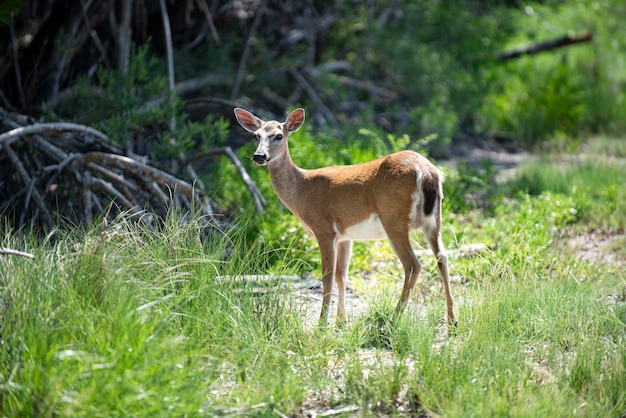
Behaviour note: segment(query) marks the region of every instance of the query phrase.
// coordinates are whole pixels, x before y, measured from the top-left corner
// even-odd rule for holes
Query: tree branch
[[[22,84],[21,73],[18,55],[17,48],[17,43],[15,35],[15,30],[13,22],[9,27],[11,42],[11,49],[16,80],[16,84],[18,91],[20,103],[20,106],[22,106],[26,103],[26,99],[23,91]],[[12,11],[12,18],[14,17]]]
[[[321,98],[318,94],[316,90],[296,68],[292,68],[288,71],[296,81],[303,89],[314,103],[318,106],[320,111],[323,115],[327,123],[336,128],[337,126],[337,122],[333,114],[323,102]]]
[[[175,94],[175,76],[174,67],[173,50],[171,30],[169,18],[166,7],[165,0],[159,0],[164,33],[167,58],[168,77],[170,94]],[[176,129],[176,119],[174,114],[173,114],[170,121],[170,129],[173,133]]]
[[[205,1],[203,0],[196,0],[196,3],[201,10],[204,14],[212,36],[214,44],[217,46],[219,46],[221,42],[218,34],[211,14]]]
[[[235,100],[239,94],[244,71],[248,61],[255,34],[265,12],[265,1],[262,0],[260,7],[258,9],[246,41],[234,80],[230,96],[230,100]]]
[[[99,52],[101,57],[107,68],[112,68],[111,64],[104,46],[101,41],[99,36],[95,29],[92,26],[88,16],[87,9],[88,6],[85,5],[85,0],[80,0],[82,17],[86,28],[90,35],[93,41],[96,48]]]
[[[24,183],[27,187],[31,187],[31,178],[18,157],[8,144],[4,144],[2,147],[17,170]],[[51,228],[54,224],[52,216],[48,210],[42,197],[37,189],[32,190],[32,195],[36,205],[43,215],[45,221]],[[28,200],[26,200],[24,205],[28,205]]]
[[[203,153],[197,154],[188,159],[188,161],[197,160],[210,155],[225,155],[229,157],[237,170],[252,198],[257,212],[262,213],[267,202],[263,195],[254,182],[243,165],[234,152],[231,147],[227,146],[226,147],[213,149]]]
[[[38,134],[50,131],[77,131],[86,133],[97,137],[105,141],[109,141],[108,137],[103,133],[90,127],[73,123],[65,122],[60,122],[56,123],[42,123],[21,127],[15,128],[9,131],[0,134],[0,147],[4,145],[9,145],[18,140],[22,136],[34,134]]]
[[[211,216],[215,214],[212,206],[208,200],[193,186],[187,182],[163,171],[134,159],[125,156],[100,152],[89,152],[76,157],[86,165],[89,163],[94,163],[116,167],[147,182],[151,180],[155,182],[164,188],[168,188],[174,191],[185,195],[191,200],[197,200],[199,197],[204,203],[204,212]]]
[[[556,39],[534,43],[529,45],[525,45],[514,49],[511,51],[501,53],[498,57],[501,61],[506,61],[512,59],[518,58],[525,55],[534,55],[544,51],[546,51],[562,47],[592,41],[594,35],[590,32],[586,32],[578,35],[567,35]]]
[[[32,254],[12,249],[4,247],[0,247],[0,255],[15,255],[24,257],[32,259],[36,257]]]

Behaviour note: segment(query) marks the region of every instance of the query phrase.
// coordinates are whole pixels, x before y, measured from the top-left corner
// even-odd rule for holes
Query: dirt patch
[[[306,285],[295,290],[295,296],[303,313],[303,321],[306,328],[312,329],[318,325],[321,310],[323,293],[321,280],[305,280]],[[348,324],[352,324],[355,319],[363,315],[367,309],[367,304],[364,299],[355,292],[348,286],[346,290],[345,300],[346,308],[346,317]],[[333,289],[329,314],[329,322],[332,326],[336,319],[336,302],[338,299],[338,294],[336,284]]]
[[[568,242],[568,246],[575,254],[578,258],[595,264],[616,267],[620,267],[626,265],[626,257],[617,253],[613,249],[614,245],[619,241],[626,240],[626,234],[612,234],[599,231],[595,231],[572,237]]]

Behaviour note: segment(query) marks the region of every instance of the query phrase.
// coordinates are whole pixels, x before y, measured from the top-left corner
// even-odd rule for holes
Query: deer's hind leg
[[[396,313],[402,313],[405,309],[411,294],[418,280],[422,267],[421,263],[413,251],[410,241],[408,221],[400,224],[396,218],[391,222],[383,222],[383,226],[393,249],[400,260],[404,268],[405,276],[402,292],[396,308]]]
[[[451,293],[448,264],[448,258],[441,236],[441,230],[440,213],[439,216],[436,220],[434,228],[424,228],[423,231],[428,241],[432,251],[437,261],[437,265],[439,270],[444,289],[447,307],[447,312],[448,324],[457,326],[457,321],[454,314],[454,301]]]

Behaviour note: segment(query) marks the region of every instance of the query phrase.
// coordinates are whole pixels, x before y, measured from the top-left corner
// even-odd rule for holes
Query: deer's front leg
[[[338,323],[345,323],[345,294],[347,282],[349,265],[352,251],[352,241],[342,241],[337,244],[337,256],[335,276],[335,280],[337,281],[338,289],[338,297],[337,320]]]
[[[321,236],[317,237],[322,263],[322,276],[323,294],[322,305],[319,324],[324,327],[328,324],[328,315],[332,292],[333,284],[333,278],[335,273],[337,254],[337,239],[333,236]]]

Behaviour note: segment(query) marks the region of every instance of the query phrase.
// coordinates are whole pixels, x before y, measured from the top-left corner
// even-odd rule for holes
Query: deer
[[[322,262],[322,304],[319,323],[323,327],[327,325],[334,279],[338,285],[337,323],[345,323],[345,296],[353,240],[375,240],[387,238],[404,268],[404,285],[394,313],[401,314],[405,309],[423,266],[411,247],[410,231],[421,228],[436,259],[443,286],[447,308],[448,325],[456,326],[449,276],[448,259],[441,235],[443,189],[444,174],[422,155],[410,150],[400,151],[369,162],[354,165],[332,166],[314,169],[302,169],[292,161],[287,139],[305,123],[305,111],[301,108],[292,111],[282,123],[275,120],[264,121],[247,110],[237,107],[234,111],[238,123],[255,138],[256,148],[252,158],[257,165],[268,167],[271,184],[280,201],[300,220],[306,231],[317,240]]]

